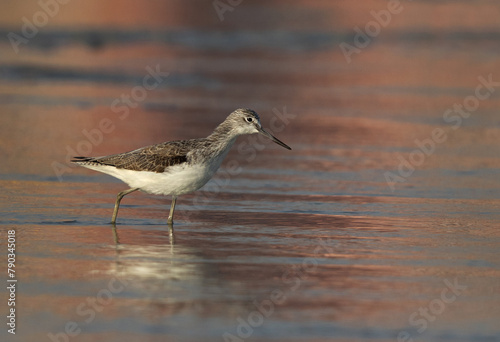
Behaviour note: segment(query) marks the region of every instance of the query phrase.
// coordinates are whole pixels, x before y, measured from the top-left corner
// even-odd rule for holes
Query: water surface
[[[500,6],[489,1],[462,3],[401,2],[404,7],[368,46],[347,60],[338,45],[343,42],[354,44],[355,29],[373,20],[370,11],[384,9],[381,3],[279,1],[242,3],[220,20],[211,3],[105,2],[67,3],[37,35],[15,52],[8,40],[3,40],[0,61],[0,172],[1,241],[6,241],[7,230],[16,230],[17,328],[15,337],[2,328],[4,340],[35,341],[396,341],[499,341],[500,275],[499,92],[497,85],[464,116],[444,114],[458,104],[470,106],[482,79],[500,80],[498,18]],[[216,178],[198,192],[179,197],[174,232],[165,224],[171,199],[137,193],[124,198],[116,228],[109,224],[116,194],[127,187],[113,178],[71,165],[67,160],[76,154],[96,156],[122,152],[164,141],[205,136],[237,107],[250,107],[260,113],[262,124],[293,148],[291,152],[255,137],[240,137]],[[12,3],[0,16],[2,38],[21,29],[23,15],[31,19],[40,7]],[[158,83],[145,91],[145,77],[155,69]],[[8,313],[7,292],[2,291],[2,312]]]

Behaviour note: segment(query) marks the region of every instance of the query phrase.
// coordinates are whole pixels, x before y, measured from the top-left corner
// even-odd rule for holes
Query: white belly
[[[138,188],[144,192],[159,195],[171,195],[176,196],[195,191],[205,185],[212,177],[218,169],[234,142],[233,138],[219,154],[210,159],[191,163],[184,163],[168,167],[165,172],[159,173],[148,171],[138,171],[123,169],[119,169],[112,166],[102,165],[81,165],[85,167],[108,174],[121,180],[128,184],[132,188]]]
[[[167,172],[159,173],[147,171],[136,171],[116,168],[111,166],[103,166],[85,165],[85,167],[111,175],[125,182],[132,188],[138,188],[144,192],[159,195],[172,195],[176,196],[188,193],[199,189],[209,181],[218,168],[211,167],[206,164],[190,165],[182,164],[169,167]]]

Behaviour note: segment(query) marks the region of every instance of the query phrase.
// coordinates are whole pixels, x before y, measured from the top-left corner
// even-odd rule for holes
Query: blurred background
[[[216,341],[223,340],[286,341],[361,340],[496,341],[500,339],[499,171],[500,161],[500,3],[488,0],[462,1],[306,1],[170,0],[166,1],[2,0],[0,19],[0,182],[1,232],[15,228],[18,238],[18,333],[8,340],[105,341]],[[108,226],[115,195],[126,187],[111,177],[73,166],[68,160],[75,155],[97,156],[118,153],[165,141],[207,136],[234,108],[249,107],[260,113],[262,124],[294,149],[290,152],[252,137],[240,138],[216,179],[200,192],[179,198],[175,239],[165,228],[169,199],[136,193],[124,199],[118,230]],[[286,298],[274,307],[271,315],[254,314],[258,303],[269,299],[273,290],[282,291]],[[114,278],[123,280],[127,285],[106,301],[102,295]],[[461,284],[452,302],[440,298],[450,283]],[[88,297],[101,300],[101,306],[85,311]],[[65,332],[66,322],[77,322],[79,333]],[[430,308],[433,320],[422,315],[418,308]],[[228,165],[242,167],[228,177]],[[252,327],[247,332],[238,317]]]

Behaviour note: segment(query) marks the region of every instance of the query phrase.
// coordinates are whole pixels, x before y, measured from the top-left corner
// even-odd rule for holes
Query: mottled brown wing
[[[89,162],[104,165],[114,166],[119,169],[124,169],[140,171],[150,171],[159,173],[164,172],[167,167],[187,162],[187,154],[190,150],[188,141],[173,141],[141,148],[133,151],[119,154],[95,158],[77,158],[76,162]]]

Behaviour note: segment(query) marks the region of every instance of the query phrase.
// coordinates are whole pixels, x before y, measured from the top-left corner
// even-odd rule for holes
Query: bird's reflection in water
[[[134,311],[140,312],[141,316],[156,322],[164,317],[178,314],[199,316],[206,312],[221,311],[225,312],[228,308],[219,307],[221,303],[227,303],[230,295],[233,291],[229,285],[225,283],[217,264],[207,259],[206,252],[199,245],[194,247],[193,239],[180,240],[176,243],[175,235],[172,226],[162,230],[144,230],[113,226],[112,231],[115,243],[116,257],[110,264],[107,274],[114,277],[126,285],[126,297],[134,299]]]
[[[176,249],[178,258],[176,258],[175,234],[172,225],[168,225],[165,229],[154,231],[131,230],[124,228],[119,228],[113,223],[112,230],[115,245],[116,255],[115,266],[112,272],[116,276],[126,280],[131,280],[135,286],[140,287],[142,281],[149,281],[154,279],[161,280],[170,280],[179,278],[180,274],[184,274],[188,273],[191,266],[187,266],[185,262],[190,259],[192,255],[196,255],[196,250],[180,246]]]
[[[169,224],[167,225],[168,229],[168,234],[171,247],[172,246],[175,244],[175,238],[174,229],[172,224]],[[115,244],[118,248],[118,246],[120,243],[118,231],[116,224],[117,223],[112,223],[112,232]]]

